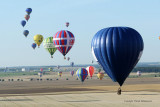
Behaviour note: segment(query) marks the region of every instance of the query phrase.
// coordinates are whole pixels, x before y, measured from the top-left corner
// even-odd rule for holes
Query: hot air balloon
[[[70,31],[64,30],[62,30],[58,32],[53,36],[53,42],[55,46],[59,51],[60,52],[63,54],[65,60],[65,55],[69,52],[73,45],[75,40],[74,36]]]
[[[69,26],[69,22],[66,22],[66,27],[68,27]]]
[[[137,75],[140,76],[141,76],[142,72],[141,74],[141,71],[137,71]]]
[[[68,57],[67,59],[69,62],[70,58],[70,57]]]
[[[84,68],[79,68],[81,69],[78,69],[76,73],[77,77],[82,81],[80,82],[84,82],[84,81],[88,75],[88,71]]]
[[[58,64],[57,66],[58,70],[60,67]]]
[[[42,76],[42,72],[38,72],[38,74],[41,78]]]
[[[74,71],[72,71],[69,73],[73,76],[74,75]]]
[[[51,68],[50,66],[49,71],[52,72],[53,70],[52,66]]]
[[[36,44],[34,42],[32,45],[33,50],[34,49],[36,48]]]
[[[29,33],[29,31],[28,30],[24,30],[23,35],[24,33],[25,37],[27,37]]]
[[[39,47],[43,40],[43,36],[39,34],[38,34],[34,36],[34,40],[35,42],[38,46]]]
[[[92,63],[94,63],[93,59],[91,62]]]
[[[97,32],[93,38],[92,41],[91,45],[92,51],[93,56],[98,63],[102,66],[104,70],[108,75],[114,82],[118,82],[120,86],[119,91],[118,89],[118,94],[121,94],[121,87],[128,76],[129,74],[132,70],[139,60],[142,54],[144,45],[143,44],[143,40],[140,34],[135,30],[131,28],[127,27],[112,27],[108,28],[105,28]]]
[[[159,35],[159,39],[160,41],[160,37]]]
[[[60,76],[62,76],[62,72],[58,72],[58,76],[62,77]]]
[[[23,27],[26,25],[26,21],[24,20],[23,21],[22,19],[21,24]]]
[[[26,11],[27,14],[30,15],[32,11],[32,9],[31,8],[27,8]]]
[[[88,76],[89,74],[92,80],[92,77],[94,73],[94,67],[93,66],[89,66],[85,69],[88,71]]]
[[[43,41],[43,45],[46,50],[50,53],[52,59],[53,57],[53,55],[57,49],[53,43],[53,37],[49,37],[47,38]]]
[[[31,16],[27,14],[27,15],[24,16],[24,18],[28,21],[30,17]]]
[[[72,62],[70,64],[72,68],[74,66],[74,62]]]
[[[103,79],[104,75],[104,73],[100,72],[97,74],[97,76],[101,81]]]
[[[43,68],[41,68],[40,71],[43,72]]]

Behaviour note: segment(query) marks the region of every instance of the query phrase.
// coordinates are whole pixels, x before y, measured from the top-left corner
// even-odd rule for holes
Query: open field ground
[[[0,82],[0,107],[6,106],[19,107],[23,106],[24,107],[45,107],[43,106],[52,107],[78,107],[82,106],[105,107],[117,107],[115,106],[124,107],[136,107],[134,106],[141,107],[147,106],[150,107],[157,107],[160,103],[160,77],[148,77],[132,78],[128,78],[125,82],[122,88],[122,95],[117,95],[117,89],[119,88],[118,84],[111,81],[110,78],[105,78],[102,80],[98,80],[96,76],[93,77],[93,79],[87,78],[83,84],[78,80],[77,81],[75,74],[72,78],[68,73],[64,73],[61,78],[56,75],[45,75],[42,77],[42,81],[38,81],[36,80],[40,77],[34,75],[32,76],[13,76],[12,78],[15,80],[19,78],[19,79],[23,79],[23,81],[8,81],[9,78],[11,79],[11,77],[2,78],[6,80],[2,82]],[[53,80],[46,80],[47,78],[51,79]],[[67,77],[70,80],[66,80]],[[33,78],[32,82],[30,79]]]

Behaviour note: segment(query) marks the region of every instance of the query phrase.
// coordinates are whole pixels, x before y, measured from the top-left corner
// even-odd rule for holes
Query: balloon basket
[[[120,95],[121,95],[121,87],[119,87],[117,91],[117,94]]]

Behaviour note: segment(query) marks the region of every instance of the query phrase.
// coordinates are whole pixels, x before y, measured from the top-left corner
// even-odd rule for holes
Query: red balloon
[[[89,72],[87,73],[90,75],[91,79],[94,73],[94,67],[93,66],[89,66],[85,69]]]

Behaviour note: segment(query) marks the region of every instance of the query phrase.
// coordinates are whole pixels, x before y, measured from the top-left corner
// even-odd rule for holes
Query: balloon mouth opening
[[[50,57],[53,58],[53,56]]]

